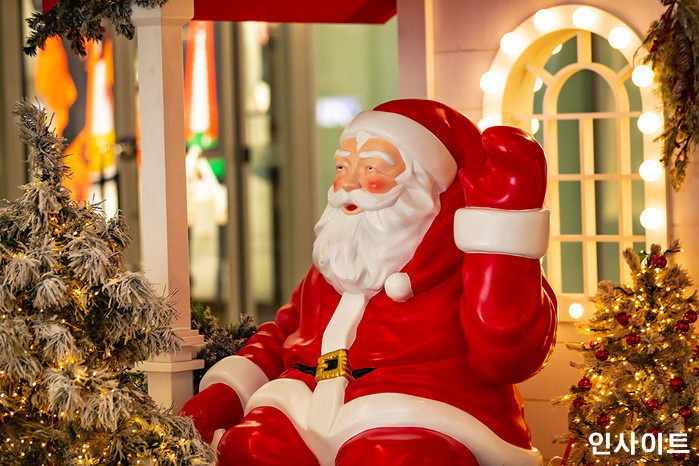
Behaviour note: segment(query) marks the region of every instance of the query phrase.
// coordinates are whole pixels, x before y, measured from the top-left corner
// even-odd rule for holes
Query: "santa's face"
[[[336,177],[328,196],[329,202],[315,229],[316,233],[313,256],[315,266],[338,291],[373,295],[380,290],[389,275],[400,270],[410,259],[439,209],[439,202],[431,179],[418,164],[404,159],[397,147],[387,140],[362,135],[345,139],[335,155]]]
[[[378,138],[371,138],[367,140],[358,148],[357,138],[353,137],[344,140],[335,155],[336,174],[333,185],[333,189],[335,193],[342,189],[348,192],[358,189],[362,189],[371,194],[385,194],[398,185],[395,180],[405,169],[405,164],[399,150],[391,142]],[[342,207],[344,213],[350,215],[361,213],[362,209],[355,205],[347,205]]]

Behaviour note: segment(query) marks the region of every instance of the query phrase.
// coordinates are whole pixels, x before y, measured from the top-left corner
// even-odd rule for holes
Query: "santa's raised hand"
[[[456,212],[454,225],[456,245],[465,253],[462,269],[464,291],[461,306],[462,323],[469,348],[469,358],[475,371],[485,380],[495,383],[517,383],[527,379],[541,368],[550,354],[555,333],[551,331],[556,324],[556,299],[541,274],[540,258],[546,253],[549,233],[549,210],[542,208],[546,189],[546,160],[543,150],[530,135],[516,128],[499,126],[486,129],[481,137],[486,159],[478,149],[459,174],[467,207]]]

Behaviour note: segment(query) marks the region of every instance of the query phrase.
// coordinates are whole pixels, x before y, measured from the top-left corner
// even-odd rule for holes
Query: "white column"
[[[203,338],[190,326],[190,306],[185,159],[183,59],[182,26],[193,17],[193,0],[170,0],[160,9],[144,9],[134,4],[132,20],[137,30],[140,134],[141,152],[141,245],[144,271],[149,280],[167,292],[175,291],[176,307],[179,315],[173,320],[172,325],[184,340],[181,351],[177,354],[160,357],[140,364],[138,368],[147,372],[150,395],[160,404],[177,409],[193,395],[192,370],[203,367],[203,360],[194,360],[195,352],[203,343]]]
[[[399,94],[401,98],[412,98],[435,99],[434,31],[434,9],[433,0],[397,0],[398,33],[399,75]]]

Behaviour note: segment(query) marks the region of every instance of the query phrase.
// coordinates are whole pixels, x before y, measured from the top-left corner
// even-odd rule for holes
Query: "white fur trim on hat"
[[[404,302],[413,297],[413,293],[409,276],[405,273],[394,273],[387,278],[384,284],[384,288],[387,295],[393,300],[397,302]]]
[[[441,193],[452,183],[457,172],[457,165],[452,155],[437,137],[425,127],[412,119],[396,113],[379,111],[363,111],[352,120],[343,132],[340,138],[340,143],[348,138],[357,136],[360,131],[366,131],[373,137],[384,139],[395,145],[404,157],[417,161],[434,180]]]
[[[550,224],[550,213],[549,209],[519,210],[505,210],[467,207],[457,210],[454,220],[454,233],[456,245],[465,252],[507,254],[529,258],[538,259],[545,255],[548,247]]]
[[[234,389],[238,395],[244,408],[252,394],[269,380],[260,367],[250,360],[241,356],[234,355],[225,358],[219,361],[206,372],[200,383],[200,391],[216,383],[223,383]]]

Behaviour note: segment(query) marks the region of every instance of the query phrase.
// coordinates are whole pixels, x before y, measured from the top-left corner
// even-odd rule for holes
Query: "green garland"
[[[699,103],[696,98],[699,87],[699,11],[694,0],[661,0],[667,9],[660,18],[652,23],[644,43],[649,52],[644,62],[652,67],[659,86],[659,93],[663,102],[665,123],[664,130],[659,139],[663,141],[662,162],[666,168],[670,167],[670,180],[674,189],[678,191],[685,178],[689,154],[699,141]]]
[[[43,48],[48,38],[57,35],[70,41],[72,51],[81,56],[87,55],[85,47],[87,40],[101,40],[104,35],[103,19],[109,19],[114,26],[117,33],[130,39],[134,36],[135,28],[131,21],[132,9],[131,0],[59,0],[53,8],[46,13],[36,12],[27,20],[31,31],[23,51],[29,55],[34,56],[39,48]],[[134,0],[136,5],[146,8],[162,7],[168,0]]]

